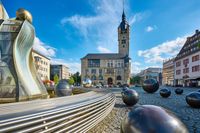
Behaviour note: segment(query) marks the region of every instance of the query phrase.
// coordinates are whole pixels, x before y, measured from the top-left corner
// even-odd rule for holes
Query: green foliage
[[[77,72],[71,76],[73,77],[73,78],[76,85],[79,84],[80,86],[81,82],[81,76],[79,72]]]
[[[57,74],[55,74],[54,77],[54,83],[57,84],[58,84],[59,80],[59,78]]]
[[[75,78],[71,77],[70,78],[68,81],[69,84],[72,85],[74,84],[74,79]]]
[[[197,44],[200,49],[200,43]]]
[[[130,80],[131,84],[140,84],[141,78],[142,77],[136,76],[134,78],[133,76]]]

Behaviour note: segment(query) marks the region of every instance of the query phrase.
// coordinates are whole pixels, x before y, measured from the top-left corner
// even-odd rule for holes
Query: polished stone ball
[[[32,23],[32,16],[30,12],[22,8],[21,8],[17,10],[16,13],[16,19],[19,20],[23,21],[26,20],[30,23]]]
[[[67,80],[63,79],[64,80],[60,80],[56,87],[56,94],[58,97],[67,96],[71,95],[72,93],[72,89],[69,84]]]
[[[136,104],[138,102],[139,98],[139,97],[138,93],[134,90],[126,88],[125,90],[121,92],[122,96],[122,99],[124,103],[128,106],[132,106]]]
[[[92,86],[92,82],[89,78],[85,78],[87,79],[83,80],[83,86],[86,87],[91,87]]]
[[[122,91],[128,90],[130,88],[126,87],[124,87],[123,86]]]
[[[179,88],[177,88],[176,90],[175,88],[175,93],[179,95],[181,95],[183,93],[183,89]]]
[[[171,95],[171,91],[169,89],[165,88],[160,90],[160,95],[165,98],[169,97]]]
[[[196,108],[200,108],[200,92],[192,92],[187,95],[186,94],[186,99],[187,105],[188,103],[191,107]]]
[[[143,87],[144,91],[149,92],[147,93],[152,93],[156,92],[159,88],[159,83],[154,79],[149,79],[145,80],[142,87]]]
[[[143,105],[132,109],[128,114],[122,121],[121,126],[121,132],[124,133],[188,133],[188,131],[184,124],[172,113],[169,111],[161,107],[152,105]]]

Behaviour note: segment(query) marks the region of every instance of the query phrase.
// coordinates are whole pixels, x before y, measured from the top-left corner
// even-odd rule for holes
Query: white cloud
[[[117,37],[117,27],[119,26],[121,19],[122,9],[123,9],[121,0],[93,0],[92,3],[92,7],[95,12],[94,15],[84,15],[76,14],[72,16],[68,17],[64,17],[61,21],[61,23],[64,27],[68,25],[74,26],[73,27],[77,30],[78,30],[80,34],[84,37],[88,44],[88,40],[90,41],[92,45],[96,47],[100,46],[105,49],[108,45],[111,52],[116,52],[117,50],[117,42],[118,44]],[[141,20],[143,15],[145,15],[142,13],[140,13],[127,17],[130,18],[130,25],[131,25],[137,21]],[[125,11],[126,13],[127,15],[127,11]],[[127,6],[129,5],[124,5]]]
[[[146,32],[150,32],[154,30],[154,28],[150,26],[149,25],[146,29]]]
[[[177,39],[171,41],[167,41],[163,43],[149,49],[145,50],[139,50],[138,52],[138,56],[143,57],[144,57],[146,63],[156,63],[160,64],[162,63],[164,59],[170,58],[177,55],[180,50],[185,42],[186,41],[186,37],[180,37],[176,38]]]
[[[50,46],[41,41],[38,37],[35,37],[33,47],[33,49],[44,55],[48,57],[55,57],[56,55],[56,48]]]
[[[101,46],[97,46],[99,47],[97,48],[100,53],[111,53],[111,50],[108,49],[104,47]]]
[[[68,67],[69,67],[69,71],[72,73],[74,73],[78,71],[79,72],[81,72],[81,65],[79,61],[75,60],[74,60],[71,58],[70,58],[67,60],[55,58],[56,56],[56,49],[48,45],[43,42],[37,37],[36,37],[34,41],[33,49],[42,54],[45,56],[50,57],[51,60],[51,64],[62,64]]]
[[[54,59],[51,59],[51,64],[62,64],[68,67],[69,67],[69,71],[72,73],[76,73],[77,71],[80,72],[81,72],[81,63],[73,60],[69,60],[59,59],[52,58]]]
[[[140,62],[132,61],[131,66],[131,72],[132,74],[136,74],[140,72],[143,68],[141,67],[141,63]]]
[[[136,61],[132,61],[132,65],[140,66],[141,64],[141,63]]]
[[[153,25],[155,26],[147,26],[145,29],[146,32],[151,32],[155,30],[156,28],[157,30],[157,26]]]

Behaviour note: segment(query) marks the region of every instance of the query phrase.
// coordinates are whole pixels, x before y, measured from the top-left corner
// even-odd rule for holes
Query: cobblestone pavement
[[[174,91],[175,88],[169,87],[168,87],[172,92],[171,96],[168,98],[163,98],[159,95],[159,91],[153,94],[149,94],[143,91],[143,89],[139,87],[135,88],[134,88],[139,94],[140,98],[138,104],[143,104],[141,105],[150,104],[160,106],[161,106],[175,113],[175,115],[181,119],[182,121],[187,127],[190,133],[200,133],[200,109],[195,109],[188,106],[185,100],[185,96],[189,93],[198,89],[196,88],[184,88],[184,93],[181,95],[176,95]],[[115,106],[110,114],[101,122],[88,132],[91,133],[120,133],[120,127],[121,121],[130,110],[131,108],[126,106],[123,102],[121,98],[121,89],[117,88],[113,88],[112,91],[115,93],[116,97],[116,101]]]

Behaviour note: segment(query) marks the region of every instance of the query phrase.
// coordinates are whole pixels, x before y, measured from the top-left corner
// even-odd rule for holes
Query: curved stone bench
[[[79,131],[85,132],[89,130],[97,124],[109,114],[113,107],[115,103],[115,95],[112,93],[108,93],[103,91],[101,92],[95,92],[90,92],[77,95],[57,98],[42,100],[37,100],[24,102],[5,104],[0,105],[0,132],[57,132],[81,132]]]

